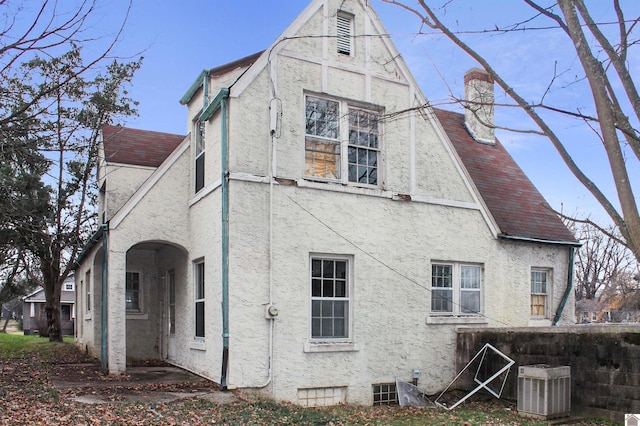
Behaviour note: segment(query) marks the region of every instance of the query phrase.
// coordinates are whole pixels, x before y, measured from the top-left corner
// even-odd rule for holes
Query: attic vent
[[[343,54],[347,55],[351,55],[352,49],[353,15],[343,12],[338,12],[337,19],[337,52]]]

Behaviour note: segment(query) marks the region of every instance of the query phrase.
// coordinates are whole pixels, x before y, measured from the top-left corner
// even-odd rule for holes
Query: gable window
[[[455,263],[440,263],[432,265],[431,310],[432,314],[455,315],[478,315],[481,311],[481,266]]]
[[[199,192],[204,187],[205,175],[205,122],[198,120],[194,123],[195,143],[195,193]]]
[[[199,262],[195,263],[195,336],[197,339],[201,339],[205,337],[205,264],[203,260]]]
[[[377,185],[378,149],[378,114],[369,111],[358,109],[350,109],[349,118],[349,132],[348,161],[349,181],[365,184]]]
[[[311,256],[311,290],[311,339],[349,339],[350,284],[349,279],[349,259],[337,257]]]
[[[351,55],[353,50],[352,40],[354,25],[354,15],[345,12],[339,11],[337,15],[337,52],[346,55]]]
[[[306,100],[306,136],[305,143],[306,175],[332,179],[340,179],[340,151],[339,128],[339,102],[308,96]]]
[[[91,284],[90,279],[91,275],[91,271],[90,270],[86,272],[85,277],[86,289],[85,287],[86,295],[85,293],[86,306],[86,310],[87,312],[91,312],[92,305],[91,300]]]
[[[377,112],[350,105],[346,102],[316,97],[308,95],[305,102],[305,175],[309,177],[338,182],[378,186],[378,167],[380,154],[379,131],[379,116]],[[348,111],[343,119],[341,111]]]
[[[73,291],[74,289],[74,284],[72,283],[65,283],[64,286],[64,290],[67,291]]]
[[[546,318],[548,310],[547,304],[548,302],[548,280],[549,272],[546,270],[539,270],[533,269],[531,272],[531,317],[539,317]]]
[[[125,298],[126,304],[126,309],[129,311],[141,311],[140,294],[140,274],[137,272],[126,272],[126,278],[125,282],[126,288]]]

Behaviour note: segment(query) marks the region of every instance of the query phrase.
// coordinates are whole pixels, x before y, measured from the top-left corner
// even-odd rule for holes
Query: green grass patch
[[[73,343],[73,337],[65,337],[63,343],[53,342],[49,342],[48,338],[32,335],[4,334],[0,333],[0,359],[14,359],[25,358],[35,354],[40,355],[45,361],[51,358],[57,358],[65,353],[69,353],[77,351]]]

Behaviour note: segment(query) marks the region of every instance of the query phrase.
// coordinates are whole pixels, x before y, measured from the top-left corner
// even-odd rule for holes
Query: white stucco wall
[[[348,403],[371,403],[371,384],[393,382],[397,376],[410,381],[413,368],[422,370],[421,386],[434,393],[442,389],[455,375],[455,327],[466,324],[427,324],[430,313],[430,271],[432,261],[466,262],[483,265],[482,303],[486,326],[527,326],[529,322],[530,271],[532,267],[550,268],[553,272],[553,307],[557,306],[566,281],[567,250],[551,249],[545,245],[504,243],[491,237],[479,211],[418,203],[395,201],[378,197],[336,193],[278,185],[274,191],[273,248],[273,302],[280,311],[275,323],[272,394],[278,398],[295,401],[299,388],[348,387]],[[268,185],[232,181],[231,192],[233,246],[231,250],[231,353],[230,382],[241,387],[257,386],[267,379],[269,325],[263,313],[268,301]],[[310,301],[309,262],[310,254],[348,255],[352,262],[352,348],[328,353],[315,353],[310,337]],[[361,220],[344,220],[352,216]]]
[[[419,90],[380,38],[357,38],[354,56],[335,55],[335,38],[302,38],[285,41],[259,73],[249,69],[251,82],[239,81],[229,100],[230,234],[229,257],[230,337],[229,386],[259,388],[278,399],[297,401],[299,388],[344,387],[348,403],[371,404],[371,384],[393,382],[397,376],[409,380],[414,367],[422,370],[421,386],[430,393],[441,389],[454,377],[455,328],[467,324],[491,326],[527,326],[530,322],[530,271],[534,266],[552,271],[551,314],[555,312],[567,279],[568,251],[566,247],[498,240],[448,142],[440,137],[430,118],[419,113],[392,114],[420,104]],[[155,184],[132,195],[112,221],[109,262],[109,365],[123,369],[126,355],[166,354],[166,272],[176,271],[176,352],[170,361],[218,381],[222,359],[221,270],[221,115],[218,111],[207,123],[205,188],[195,195],[193,180],[193,147],[186,150],[165,171],[160,168],[148,178]],[[305,178],[305,128],[304,93],[376,107],[393,116],[381,121],[380,186],[364,188],[344,183],[322,183]],[[351,267],[351,337],[343,344],[317,344],[310,339],[310,258],[312,254],[348,256]],[[442,320],[430,316],[431,263],[436,261],[473,263],[482,266],[482,318]],[[157,305],[147,319],[127,320],[124,310],[124,275],[127,268],[143,268],[149,301]],[[326,12],[321,7],[299,34],[319,34],[333,29],[334,11],[343,3],[356,17],[355,27],[375,31],[358,2],[330,0]],[[205,339],[194,339],[194,262],[205,262]],[[283,102],[279,138],[270,138],[269,105],[273,92]],[[188,126],[202,106],[201,90],[188,105]],[[275,143],[275,181],[268,183],[271,143]],[[265,319],[265,308],[271,301],[280,311],[275,320]],[[236,79],[235,73],[214,83],[212,88]],[[572,323],[572,298],[564,320]],[[412,201],[398,201],[398,194],[410,194]],[[130,250],[135,247],[146,251],[143,257]],[[79,339],[91,341],[89,331]]]
[[[106,200],[106,221],[110,220],[113,216],[124,204],[150,175],[155,169],[151,167],[111,164],[105,166],[106,176],[107,193]]]

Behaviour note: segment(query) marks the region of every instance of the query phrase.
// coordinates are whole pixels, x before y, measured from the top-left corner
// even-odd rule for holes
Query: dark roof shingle
[[[498,140],[496,139],[495,145],[477,142],[469,133],[464,124],[464,115],[446,110],[434,109],[437,116],[485,203],[500,229],[502,236],[558,242],[578,243],[576,239],[550,207],[547,202]]]
[[[118,126],[103,125],[102,132],[106,161],[111,162],[143,166],[158,167],[175,149],[184,140],[185,136],[159,132],[135,129]]]

